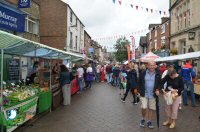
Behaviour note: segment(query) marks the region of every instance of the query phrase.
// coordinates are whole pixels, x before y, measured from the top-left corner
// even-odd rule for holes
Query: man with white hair
[[[152,122],[155,110],[156,110],[156,101],[155,97],[159,95],[160,85],[160,75],[158,71],[156,71],[156,63],[151,61],[151,62],[148,63],[148,69],[146,70],[141,72],[139,76],[139,91],[141,98],[140,97],[141,103],[141,107],[142,119],[140,123],[141,128],[142,127],[145,127],[145,120],[147,112],[148,109],[148,116],[149,114],[148,119],[147,126],[150,128],[154,128],[153,122]]]

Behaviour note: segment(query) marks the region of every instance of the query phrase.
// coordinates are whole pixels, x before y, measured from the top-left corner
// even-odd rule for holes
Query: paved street
[[[125,103],[121,103],[119,92],[116,88],[111,86],[106,83],[99,83],[93,85],[92,90],[87,90],[82,94],[77,94],[72,97],[72,102],[71,106],[62,106],[54,111],[46,115],[35,122],[33,126],[27,128],[22,132],[143,132],[147,131],[152,132],[156,131],[165,132],[200,132],[200,122],[198,119],[200,112],[199,108],[193,108],[189,106],[183,108],[179,113],[179,118],[176,129],[171,130],[166,127],[162,126],[158,129],[156,128],[152,130],[148,128],[140,128],[139,124],[140,118],[140,105],[136,106],[131,103],[132,99],[130,94]],[[161,125],[165,118],[163,105],[161,105]]]

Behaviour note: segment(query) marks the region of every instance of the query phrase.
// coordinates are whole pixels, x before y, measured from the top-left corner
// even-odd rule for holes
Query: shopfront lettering
[[[7,15],[5,12],[0,11],[0,18],[3,18],[7,20],[11,21],[15,23],[17,23],[17,18]]]

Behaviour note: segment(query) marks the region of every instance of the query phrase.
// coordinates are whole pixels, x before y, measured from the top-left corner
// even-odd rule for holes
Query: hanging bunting
[[[122,1],[119,1],[120,6],[122,3]]]
[[[164,10],[164,15],[166,15],[166,12]]]
[[[184,13],[184,17],[186,17],[186,10]]]
[[[162,14],[162,11],[159,11],[160,15]]]
[[[143,8],[145,7],[141,7],[142,12],[143,10]]]
[[[148,12],[148,8],[146,8],[147,13]]]
[[[136,10],[138,10],[138,6],[136,6]]]
[[[117,0],[113,0],[114,5],[115,3],[115,1]]]
[[[151,9],[151,13],[153,13],[153,9]]]
[[[133,7],[133,5],[131,4],[132,9]]]

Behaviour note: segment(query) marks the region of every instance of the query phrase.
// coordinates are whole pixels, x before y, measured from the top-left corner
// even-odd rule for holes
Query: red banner
[[[128,57],[128,64],[130,64],[131,57],[130,54],[130,44],[127,45]]]

